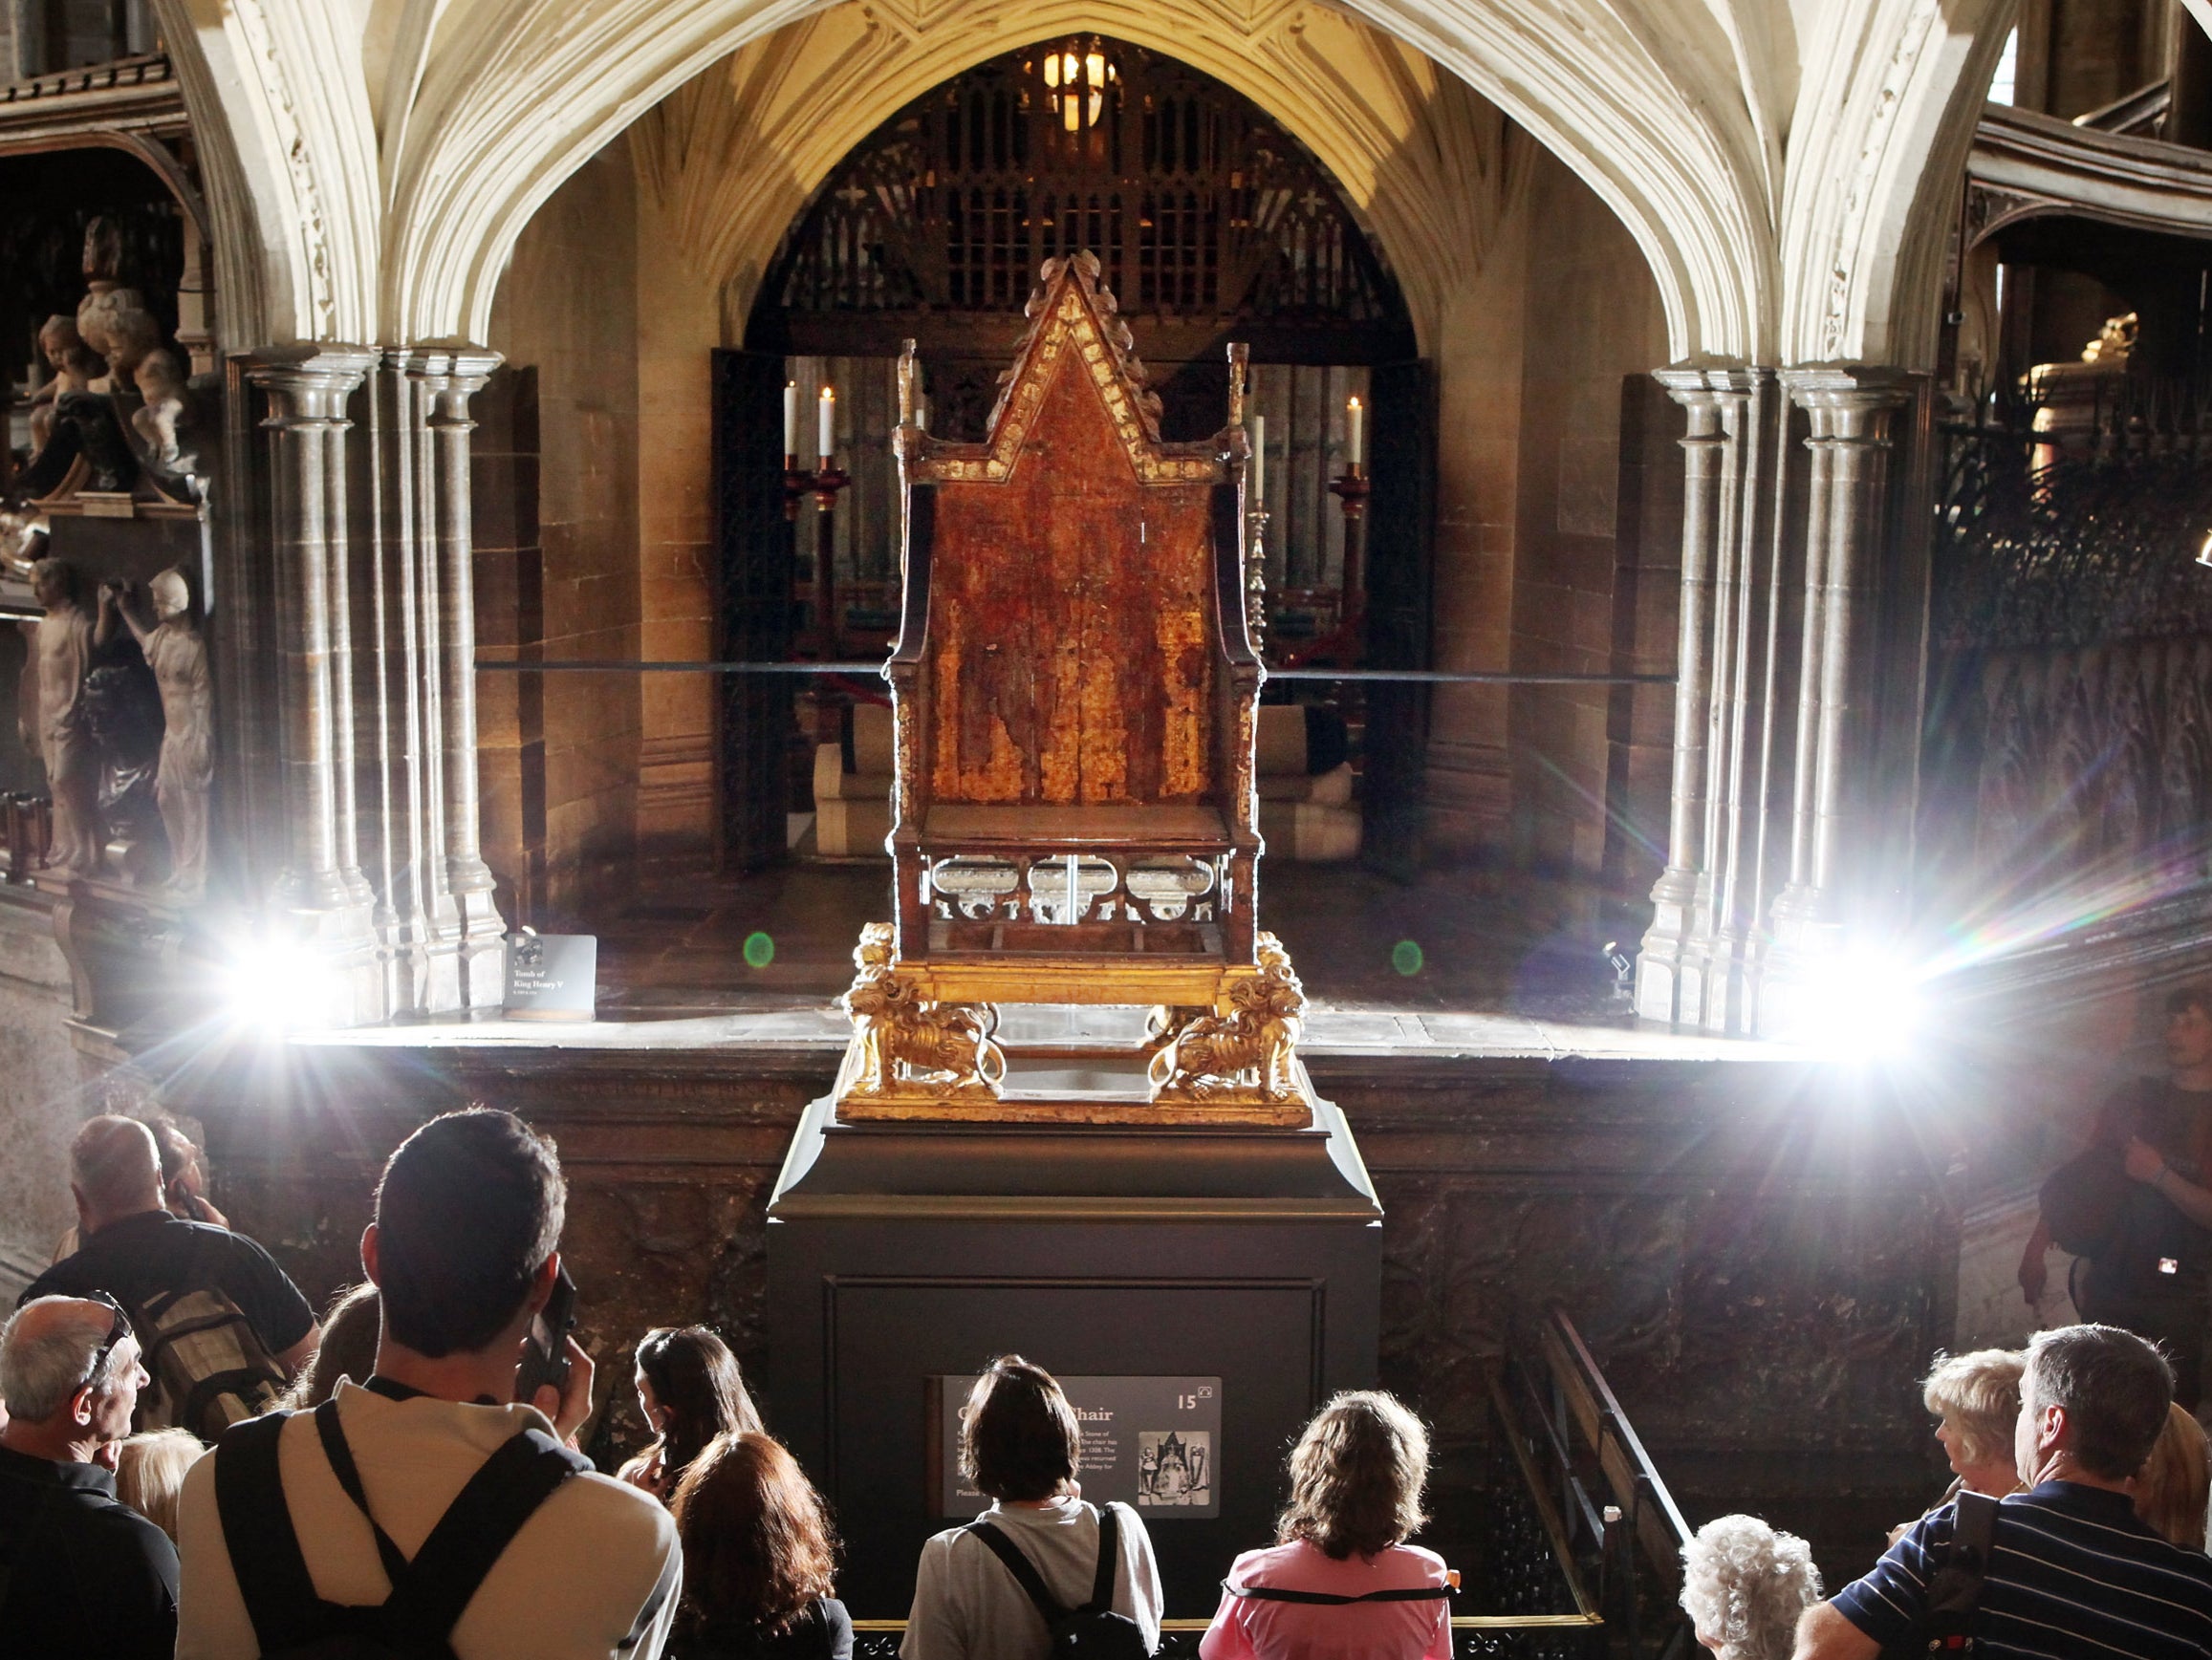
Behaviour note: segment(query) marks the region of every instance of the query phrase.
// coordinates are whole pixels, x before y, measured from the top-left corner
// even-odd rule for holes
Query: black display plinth
[[[831,1498],[847,1551],[839,1590],[857,1618],[903,1617],[922,1541],[961,1519],[941,1515],[930,1379],[977,1371],[992,1355],[1014,1350],[1064,1376],[1221,1379],[1220,1445],[1211,1452],[1219,1516],[1189,1520],[1168,1507],[1140,1510],[1160,1557],[1170,1614],[1208,1615],[1235,1552],[1269,1542],[1283,1496],[1283,1455],[1304,1421],[1332,1391],[1375,1382],[1379,1317],[1380,1208],[1341,1112],[1324,1103],[1311,1131],[836,1121],[828,1098],[813,1103],[797,1130],[768,1214],[771,1424]]]

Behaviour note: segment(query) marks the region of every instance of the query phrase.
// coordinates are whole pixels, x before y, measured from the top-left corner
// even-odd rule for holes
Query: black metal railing
[[[1618,1660],[1687,1655],[1695,1639],[1678,1606],[1681,1552],[1691,1530],[1568,1314],[1554,1304],[1491,1377],[1490,1398],[1498,1428],[1577,1608],[1601,1625],[1603,1632],[1584,1652],[1607,1652]]]

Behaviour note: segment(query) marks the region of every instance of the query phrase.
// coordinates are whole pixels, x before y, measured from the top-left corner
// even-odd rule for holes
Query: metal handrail
[[[1556,1386],[1560,1388],[1588,1442],[1597,1451],[1600,1467],[1617,1503],[1632,1514],[1637,1538],[1652,1566],[1672,1583],[1680,1583],[1681,1551],[1692,1532],[1583,1340],[1562,1306],[1553,1303],[1547,1310],[1541,1340]]]

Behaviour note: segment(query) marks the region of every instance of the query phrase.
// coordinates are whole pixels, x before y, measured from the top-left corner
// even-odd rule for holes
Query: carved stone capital
[[[309,346],[263,356],[246,370],[248,379],[270,394],[271,409],[261,424],[275,430],[307,430],[348,426],[347,402],[378,357],[369,348],[334,346]]]
[[[504,360],[499,353],[471,344],[426,344],[389,350],[384,356],[388,368],[423,386],[428,394],[427,421],[432,427],[469,430],[474,424],[468,415],[468,402]]]
[[[1912,401],[1913,392],[1909,372],[1896,367],[1839,364],[1804,366],[1781,371],[1781,380],[1793,402],[1811,412],[1831,417],[1832,430],[1825,435],[1850,440],[1880,432],[1881,418]]]

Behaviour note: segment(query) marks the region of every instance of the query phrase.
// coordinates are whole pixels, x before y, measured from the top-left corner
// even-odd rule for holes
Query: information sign
[[[590,1021],[595,1018],[596,938],[593,936],[542,935],[527,929],[509,935],[505,1014],[511,1019],[560,1021]]]
[[[1097,1503],[1119,1499],[1142,1510],[1147,1520],[1213,1519],[1220,1515],[1219,1457],[1221,1453],[1222,1386],[1220,1377],[1063,1376],[1058,1379],[1074,1411],[1082,1435],[1078,1479],[1085,1499]],[[958,1519],[979,1515],[989,1503],[959,1474],[960,1417],[975,1381],[974,1375],[943,1375],[929,1378],[930,1485],[939,1517]]]

